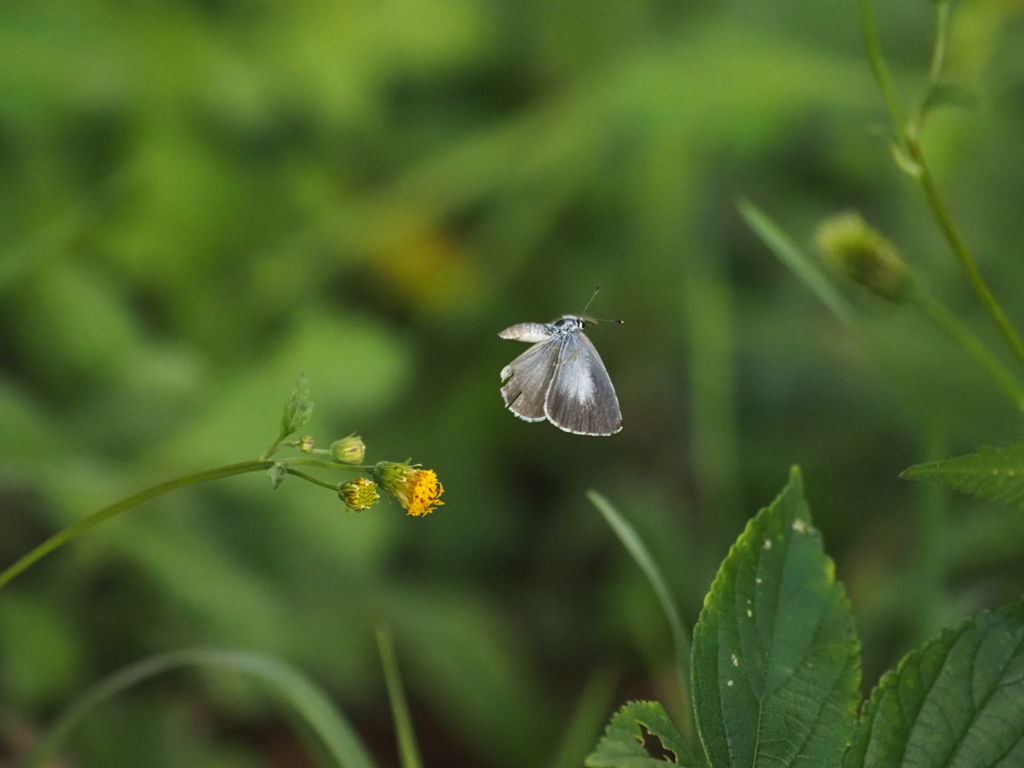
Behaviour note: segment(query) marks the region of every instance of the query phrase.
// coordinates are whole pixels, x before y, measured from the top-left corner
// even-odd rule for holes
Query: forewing
[[[621,430],[621,412],[612,382],[596,349],[581,331],[565,334],[554,374],[549,384],[545,404],[545,414],[552,423],[565,431],[586,435],[611,435]]]
[[[506,405],[513,413],[527,421],[540,421],[545,419],[544,401],[557,359],[560,340],[549,339],[536,344],[515,359],[501,371],[501,379],[505,382],[500,390]]]

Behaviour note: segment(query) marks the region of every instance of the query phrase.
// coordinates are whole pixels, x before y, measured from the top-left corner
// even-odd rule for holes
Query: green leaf
[[[118,693],[168,670],[186,666],[224,667],[249,674],[264,683],[269,689],[292,707],[302,720],[321,740],[328,753],[340,768],[376,768],[376,765],[351,725],[323,692],[294,668],[274,658],[257,654],[209,649],[187,649],[154,656],[124,668],[94,686],[64,712],[21,764],[22,768],[33,768],[47,763],[47,758],[55,754],[81,721],[105,701]]]
[[[793,468],[788,485],[770,507],[760,511],[734,545],[714,581],[694,631],[692,674],[698,729],[712,767],[777,768],[799,764],[803,768],[831,768],[839,762],[854,727],[860,676],[858,650],[849,603],[840,584],[834,580],[834,565],[823,552],[820,534],[812,528],[798,468]]]
[[[901,473],[900,478],[941,483],[956,490],[983,498],[997,500],[1024,508],[1024,441],[1012,445],[998,448],[984,447],[975,454],[912,466]]]
[[[852,744],[843,762],[843,768],[884,768],[913,765],[917,768],[965,768],[969,766],[1024,766],[1024,607],[1020,604],[992,613],[987,611],[951,630],[944,630],[939,636],[906,656],[895,671],[886,674],[873,692],[858,723]]]
[[[656,768],[667,763],[696,767],[697,763],[683,738],[668,716],[660,703],[634,701],[626,704],[613,716],[602,738],[584,764],[590,768]],[[651,735],[660,740],[660,746],[651,742]]]
[[[298,380],[282,416],[280,438],[282,440],[295,432],[307,423],[312,414],[313,404],[310,398],[310,389],[307,377],[303,373]]]

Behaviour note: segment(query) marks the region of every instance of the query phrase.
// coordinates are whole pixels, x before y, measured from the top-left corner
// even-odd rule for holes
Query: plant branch
[[[1024,368],[1024,344],[982,277],[973,258],[947,212],[940,193],[922,152],[918,136],[919,125],[911,126],[907,123],[891,76],[881,51],[875,20],[872,0],[859,0],[860,18],[865,45],[872,71],[890,112],[898,138],[898,149],[908,157],[912,166],[911,175],[918,181],[929,207],[952,251],[964,270],[972,287],[1013,353],[1019,364]],[[938,78],[944,63],[951,9],[951,2],[944,0],[937,7],[938,18],[935,48],[929,77]]]
[[[923,314],[962,347],[992,378],[1008,396],[1019,410],[1024,411],[1024,385],[1012,374],[1002,364],[968,328],[952,313],[936,299],[920,291],[914,291],[913,302]]]
[[[217,468],[189,475],[161,483],[139,492],[101,509],[78,522],[57,532],[6,569],[0,575],[0,588],[42,558],[90,529],[114,516],[158,495],[186,486],[249,472],[269,469],[275,462],[268,460],[255,460]]]

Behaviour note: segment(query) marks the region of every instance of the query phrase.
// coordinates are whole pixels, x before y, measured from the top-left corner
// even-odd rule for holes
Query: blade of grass
[[[684,626],[666,582],[648,549],[634,529],[601,494],[594,490],[588,490],[587,497],[605,519],[647,578],[659,601],[668,621],[675,645],[677,674],[681,688],[685,717],[682,730],[687,739],[692,742],[694,731],[690,681],[689,677],[690,655],[690,638]]]
[[[825,305],[845,326],[852,330],[860,330],[854,309],[823,271],[798,247],[787,236],[762,210],[748,200],[742,199],[736,203],[739,211],[748,224],[761,239],[775,254]]]
[[[550,768],[577,768],[583,764],[585,758],[592,751],[602,732],[602,728],[607,721],[618,674],[604,667],[595,670],[591,675],[575,706],[569,722]]]
[[[421,768],[422,763],[404,690],[400,675],[391,632],[388,626],[381,624],[376,629],[377,641],[395,725],[401,763],[403,768]]]
[[[319,738],[337,765],[342,768],[377,768],[353,727],[322,691],[296,669],[276,659],[256,654],[212,649],[188,649],[154,656],[126,667],[97,684],[84,694],[63,713],[29,755],[19,764],[24,768],[36,768],[43,765],[62,745],[75,728],[98,706],[115,695],[139,683],[171,669],[188,666],[214,666],[225,667],[249,674],[261,680],[272,691],[291,706]]]

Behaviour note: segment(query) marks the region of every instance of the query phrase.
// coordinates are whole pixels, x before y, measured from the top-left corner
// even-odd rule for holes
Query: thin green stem
[[[893,80],[883,57],[877,31],[872,0],[859,0],[860,19],[864,41],[870,65],[877,84],[884,98],[892,120],[901,139],[905,136],[906,123],[904,115]]]
[[[859,0],[860,18],[865,45],[872,71],[891,115],[902,148],[915,166],[913,175],[920,185],[930,209],[951,249],[967,275],[972,287],[1013,353],[1019,364],[1024,368],[1024,344],[982,277],[973,258],[947,212],[940,193],[921,150],[916,128],[907,124],[892,79],[881,52],[874,15],[872,0]],[[950,2],[939,2],[936,43],[931,74],[937,77],[943,65],[951,11]]]
[[[388,626],[382,624],[377,627],[376,632],[378,647],[393,715],[398,743],[402,768],[423,768],[403,684],[401,678],[391,632]]]
[[[286,435],[283,435],[277,439],[260,458],[261,462],[267,460],[285,444],[285,439]]]
[[[929,84],[933,85],[938,82],[944,68],[953,4],[951,0],[943,0],[937,4],[937,17],[935,45],[931,64],[929,70]]]
[[[1020,365],[1024,368],[1024,344],[1002,308],[989,289],[969,252],[968,248],[954,225],[945,208],[940,193],[928,168],[916,139],[912,139],[909,147],[911,155],[921,168],[918,180],[930,208],[954,254],[967,275],[973,289],[999,330]]]
[[[289,474],[299,477],[302,479],[319,486],[335,491],[338,489],[338,485],[327,482],[298,470],[285,467],[285,471]]]
[[[916,307],[967,352],[992,378],[1007,395],[1018,409],[1024,410],[1024,384],[1001,364],[985,346],[959,319],[937,300],[919,290],[913,294],[913,302]]]
[[[149,499],[178,488],[249,472],[269,469],[275,462],[267,460],[255,460],[208,470],[161,483],[139,492],[101,509],[78,522],[58,532],[0,573],[0,588],[45,556],[102,522]]]
[[[335,461],[326,461],[305,456],[295,456],[281,459],[277,462],[286,467],[297,466],[303,466],[320,468],[325,469],[343,469],[363,472],[372,471],[375,467],[369,466],[346,464]]]

